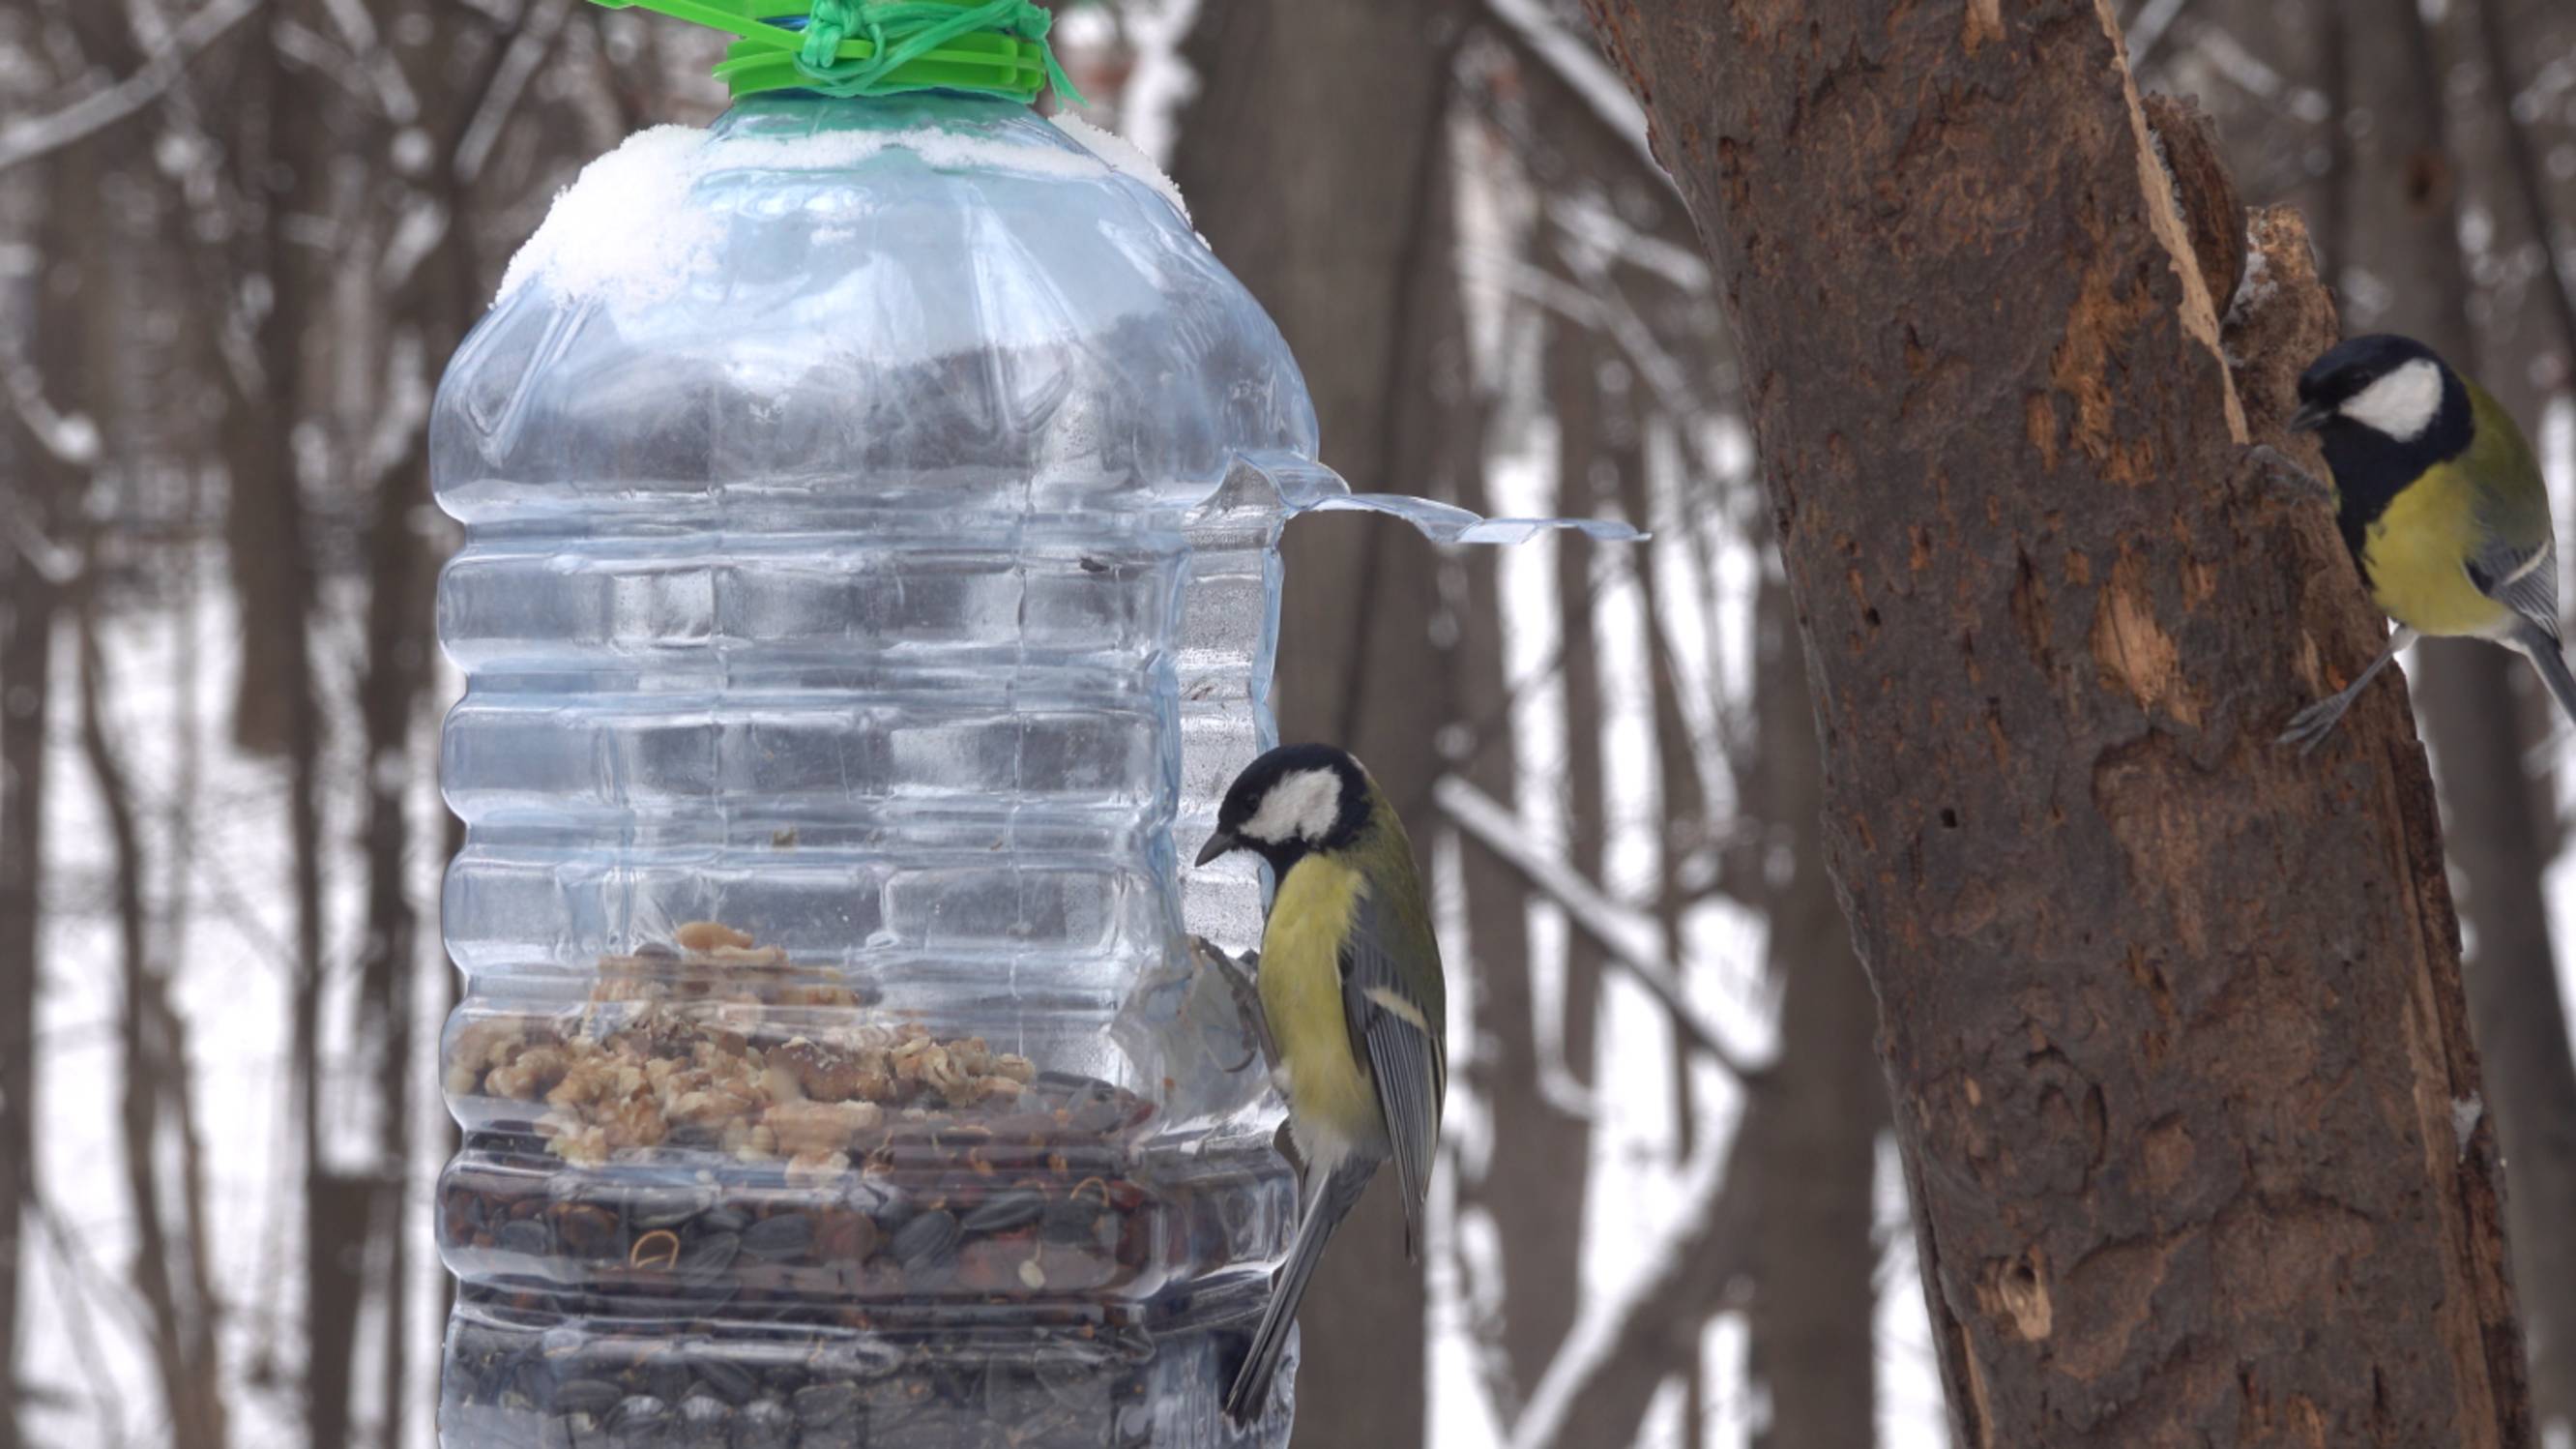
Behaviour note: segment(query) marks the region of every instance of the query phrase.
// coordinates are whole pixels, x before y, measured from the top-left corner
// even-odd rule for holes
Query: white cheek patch
[[[2386,374],[2346,401],[2339,410],[2346,417],[2403,443],[2415,440],[2430,427],[2440,408],[2443,391],[2441,371],[2432,360],[2418,358]]]
[[[1342,786],[1339,776],[1329,768],[1292,772],[1270,788],[1254,816],[1243,826],[1242,834],[1265,842],[1280,843],[1299,838],[1317,842],[1328,836],[1338,816]]]

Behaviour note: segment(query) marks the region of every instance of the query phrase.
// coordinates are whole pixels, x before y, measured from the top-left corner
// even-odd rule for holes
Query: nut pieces
[[[700,1144],[750,1162],[786,1157],[791,1178],[827,1182],[871,1149],[889,1113],[1013,1104],[1037,1072],[1027,1057],[994,1053],[980,1037],[938,1041],[919,1023],[853,1022],[779,1040],[763,1039],[777,1008],[824,1007],[855,1015],[858,1001],[846,988],[796,977],[780,947],[755,947],[752,936],[721,923],[698,920],[674,932],[679,951],[655,950],[604,958],[588,1006],[568,1019],[492,1018],[466,1024],[453,1041],[447,1078],[449,1091],[546,1104],[536,1124],[556,1155],[579,1166],[601,1166],[617,1151]]]

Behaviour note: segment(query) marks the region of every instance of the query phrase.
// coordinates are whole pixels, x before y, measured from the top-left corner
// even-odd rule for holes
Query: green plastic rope
[[[1049,83],[1067,99],[1087,104],[1059,65],[1048,37],[1053,17],[1033,0],[804,0],[617,0],[593,0],[612,9],[633,5],[717,29],[738,37],[714,72],[738,96],[783,89],[806,89],[837,97],[881,96],[937,89],[987,93],[1031,102]]]
[[[818,91],[837,96],[876,95],[918,88],[893,75],[908,63],[927,56],[955,38],[972,33],[996,33],[1014,36],[1042,45],[1049,79],[1059,92],[1080,99],[1047,43],[1052,14],[1029,0],[997,0],[964,10],[927,0],[813,0],[796,65]],[[854,29],[869,42],[875,53],[862,61],[841,57],[841,43]]]

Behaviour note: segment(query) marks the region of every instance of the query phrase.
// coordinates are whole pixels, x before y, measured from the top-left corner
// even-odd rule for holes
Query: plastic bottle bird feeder
[[[1027,109],[1051,68],[1034,6],[949,3],[973,28],[919,43],[941,6],[886,5],[908,24],[815,46],[712,0],[652,4],[744,34],[724,69],[743,99],[710,130],[649,129],[586,170],[512,266],[498,303],[451,362],[431,422],[436,494],[467,534],[440,587],[440,635],[468,681],[444,734],[443,787],[467,834],[447,880],[443,931],[468,988],[444,1038],[445,1090],[466,1138],[438,1193],[438,1240],[459,1283],[440,1402],[446,1446],[1272,1446],[1286,1441],[1287,1402],[1238,1432],[1215,1409],[1297,1210],[1250,1024],[1191,936],[1240,952],[1258,937],[1261,884],[1239,863],[1184,877],[1174,844],[1204,835],[1225,782],[1266,744],[1281,524],[1302,507],[1383,507],[1451,540],[1525,534],[1417,500],[1357,500],[1323,467],[1304,385],[1274,325],[1193,234],[1164,182],[1115,140]],[[815,94],[874,58],[868,97]]]

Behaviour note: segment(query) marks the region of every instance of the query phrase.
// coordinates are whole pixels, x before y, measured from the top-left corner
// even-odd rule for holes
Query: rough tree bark
[[[1182,122],[1173,168],[1201,230],[1281,325],[1314,394],[1326,459],[1363,491],[1419,491],[1410,480],[1437,444],[1405,410],[1406,381],[1428,363],[1418,312],[1405,301],[1434,237],[1447,235],[1429,178],[1444,157],[1442,126],[1458,29],[1457,0],[1232,0],[1202,7],[1186,48],[1202,86]],[[1437,774],[1437,730],[1450,718],[1427,626],[1438,606],[1436,555],[1404,524],[1348,513],[1302,519],[1289,530],[1278,678],[1282,738],[1339,742],[1387,781],[1427,783]],[[1366,1196],[1321,1266],[1302,1312],[1301,1384],[1331,1386],[1299,1396],[1295,1443],[1310,1447],[1410,1441],[1426,1421],[1425,1286],[1420,1266],[1405,1262],[1401,1206],[1390,1177]],[[1328,117],[1333,126],[1282,124],[1282,118]]]
[[[2545,786],[2524,767],[2532,672],[2512,654],[2476,640],[2426,640],[2411,660],[2413,698],[2435,761],[2469,947],[2464,980],[2507,1175],[2508,1242],[2530,1360],[2533,1409],[2540,1423],[2576,1415],[2576,1059],[2571,1056],[2542,879],[2553,850],[2532,805]],[[2350,171],[2328,183],[2344,188],[2354,223],[2338,265],[2376,275],[2388,300],[2372,327],[2416,336],[2462,367],[2481,372],[2494,359],[2471,318],[2471,277],[2460,241],[2461,149],[2452,143],[2435,35],[2414,0],[2380,0],[2364,27],[2344,26],[2347,70],[2373,121],[2357,132]]]
[[[2299,242],[2266,248],[2268,292],[2247,333],[2225,339],[2129,81],[2108,7],[2082,0],[1969,0],[1961,5],[1586,0],[1700,223],[1737,328],[1754,428],[1805,642],[1826,762],[1825,835],[1861,957],[1874,974],[1937,1351],[1960,1444],[2527,1444],[2530,1434],[2490,1133],[2483,1118],[2429,778],[2394,692],[2376,692],[2312,760],[2270,743],[2290,711],[2367,659],[2377,630],[2323,508],[2266,487],[2243,445],[2276,433],[2288,376],[2330,327]]]

